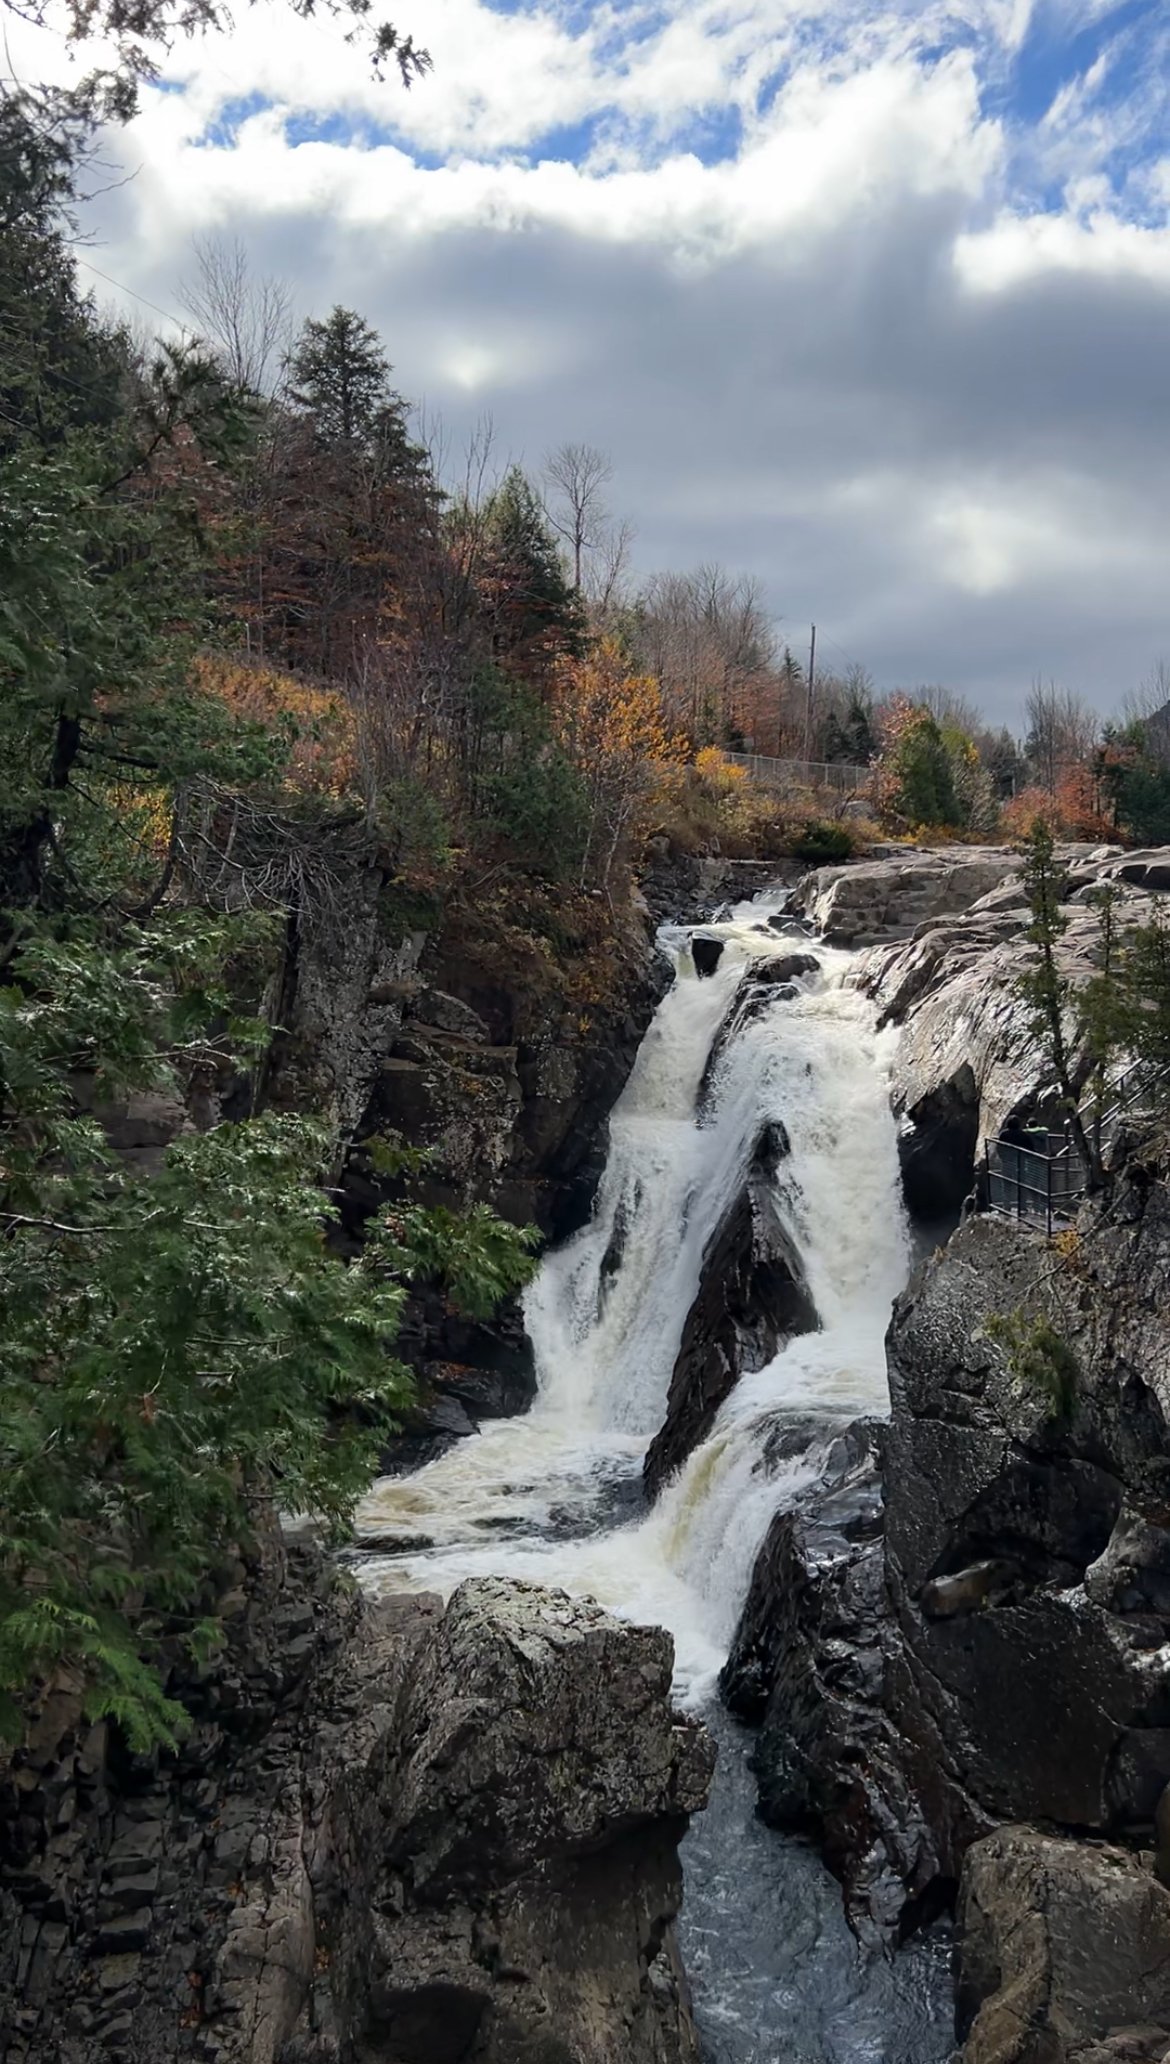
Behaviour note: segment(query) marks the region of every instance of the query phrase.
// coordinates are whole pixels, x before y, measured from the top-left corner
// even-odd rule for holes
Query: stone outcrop
[[[988,1819],[1035,1819],[1106,1832],[1147,1827],[1170,1772],[1170,1629],[1160,1588],[1170,1541],[1165,1525],[1170,1504],[1170,1202],[1162,1185],[1134,1179],[1108,1216],[1088,1209],[1065,1254],[1006,1221],[970,1220],[896,1309],[889,1339],[892,1415],[886,1458],[886,1571],[898,1643],[885,1688],[940,1845],[943,1872],[955,1878],[966,1844]],[[996,1316],[1021,1310],[1047,1323],[1050,1348],[1021,1361],[993,1337]]]
[[[876,945],[863,959],[857,980],[878,1006],[880,1022],[900,1027],[893,1069],[892,1102],[902,1122],[900,1145],[908,1204],[918,1217],[938,1219],[955,1210],[970,1189],[985,1141],[998,1135],[1011,1119],[1042,1119],[1054,1109],[1054,1084],[1018,981],[1034,955],[1026,939],[1029,917],[1015,854],[974,862],[975,877],[999,867],[1000,880],[966,906],[930,916],[900,941]],[[1149,881],[1158,877],[1153,855],[1129,876],[1116,848],[1061,847],[1058,857],[1065,869],[1064,914],[1067,927],[1056,949],[1061,969],[1079,983],[1094,971],[1101,927],[1091,896],[1104,882],[1114,882],[1120,892],[1119,923],[1140,922],[1149,916]],[[916,907],[899,893],[900,870],[891,863],[874,863],[888,875],[892,913]],[[1087,1064],[1074,1048],[1074,1072],[1083,1073]]]
[[[827,944],[864,948],[882,941],[907,939],[924,923],[966,910],[1020,864],[1009,848],[956,847],[933,851],[891,848],[880,857],[856,863],[818,867],[802,879],[794,893],[790,909],[806,918]]]
[[[881,1428],[863,1420],[827,1440],[818,1481],[790,1507],[776,1514],[757,1559],[748,1596],[720,1682],[723,1699],[740,1719],[760,1729],[753,1755],[761,1817],[774,1826],[812,1833],[844,1886],[849,1918],[862,1941],[881,1943],[932,1911],[939,1867],[936,1847],[902,1763],[901,1742],[884,1705],[885,1673],[890,1650],[885,1615],[879,1444]]]
[[[1146,1859],[1104,1844],[1062,1841],[1031,1828],[1010,1826],[980,1841],[968,1852],[959,1907],[958,2019],[965,2040],[961,2064],[1163,2064],[1170,2047],[1170,1893],[1153,1878]]]
[[[1053,1250],[1040,1235],[999,1218],[971,1218],[923,1270],[896,1308],[889,1338],[892,1417],[882,1436],[885,1526],[880,1545],[834,1527],[832,1498],[814,1525],[799,1512],[774,1523],[736,1644],[729,1688],[743,1710],[753,1697],[766,1722],[759,1744],[762,1798],[778,1818],[817,1825],[864,1926],[902,1928],[955,1888],[969,1846],[1004,1821],[1033,1820],[1108,1837],[1147,1838],[1170,1774],[1170,1205],[1164,1184],[1133,1171],[1108,1210],[1085,1206],[1075,1235]],[[1022,1310],[1046,1327],[1014,1348],[996,1324]],[[757,1690],[745,1666],[763,1656]]]
[[[670,1710],[671,1642],[662,1631],[625,1626],[564,1594],[487,1579],[463,1585],[444,1612],[437,1599],[392,1598],[366,1608],[338,1593],[312,1553],[294,1550],[293,1564],[250,1579],[227,1655],[187,1689],[195,1726],[173,1754],[127,1757],[103,1729],[85,1725],[77,1696],[58,1689],[0,1784],[0,2025],[7,2064],[462,2064],[695,2064],[697,2050],[672,1931],[681,1893],[677,1846],[688,1816],[704,1802],[712,1758],[704,1730]]]
[[[789,1149],[782,1126],[767,1126],[756,1147],[745,1184],[724,1215],[707,1248],[671,1378],[664,1422],[648,1448],[643,1467],[643,1483],[652,1498],[710,1431],[720,1407],[743,1373],[765,1367],[788,1337],[817,1328],[818,1320],[800,1258],[777,1204],[776,1175]]]

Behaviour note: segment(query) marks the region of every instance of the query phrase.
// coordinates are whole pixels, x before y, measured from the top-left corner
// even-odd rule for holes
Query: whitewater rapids
[[[803,978],[795,996],[776,996],[734,1033],[706,1085],[709,1056],[751,959],[809,946],[766,927],[774,902],[743,905],[726,922],[701,928],[725,941],[715,973],[696,977],[686,934],[665,930],[661,944],[676,956],[677,977],[648,1030],[626,1089],[611,1118],[609,1155],[591,1222],[546,1259],[524,1302],[538,1379],[538,1399],[525,1418],[489,1423],[412,1477],[382,1480],[362,1511],[363,1537],[383,1533],[389,1564],[366,1565],[370,1581],[448,1591],[466,1575],[487,1572],[538,1579],[594,1596],[620,1615],[666,1625],[674,1636],[679,1697],[703,1704],[727,1650],[768,1519],[814,1472],[813,1456],[767,1469],[765,1439],[786,1416],[828,1427],[887,1409],[883,1340],[892,1300],[907,1275],[908,1243],[887,1085],[889,1042],[874,1032],[871,1005],[847,983],[853,956],[818,946],[819,973]],[[762,1371],[741,1378],[707,1439],[649,1511],[637,1513],[642,1455],[663,1418],[670,1378],[706,1248],[742,1184],[762,1129],[781,1122],[791,1145],[776,1178],[781,1208],[805,1267],[821,1330],[792,1340]]]

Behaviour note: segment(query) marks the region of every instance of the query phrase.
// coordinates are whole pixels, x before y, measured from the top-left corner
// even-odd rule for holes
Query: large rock
[[[743,1373],[763,1368],[789,1337],[815,1329],[819,1323],[800,1257],[778,1207],[774,1178],[789,1146],[781,1126],[767,1126],[757,1145],[746,1182],[726,1212],[705,1253],[696,1294],[688,1314],[671,1379],[664,1422],[648,1448],[643,1467],[643,1482],[652,1497],[709,1433],[720,1408]]]
[[[728,1689],[745,1711],[743,1657],[765,1657],[756,1703],[765,1720],[758,1752],[764,1809],[816,1826],[847,1886],[851,1910],[865,1928],[903,1927],[954,1888],[968,1847],[1003,1821],[1034,1820],[1104,1835],[1147,1837],[1170,1774],[1170,1208],[1163,1183],[1133,1173],[1108,1208],[1085,1206],[1075,1236],[1055,1248],[1027,1228],[992,1217],[971,1218],[920,1273],[896,1308],[888,1339],[892,1417],[883,1434],[884,1544],[849,1539],[828,1504],[823,1522],[805,1510],[773,1524],[733,1652],[739,1676]],[[1021,1311],[1047,1329],[1015,1351],[996,1329]]]
[[[1027,1827],[1012,1826],[977,1842],[966,1857],[959,1907],[958,2005],[960,2029],[966,2036],[962,2064],[1163,2064],[1170,2047],[1170,1893],[1155,1881],[1147,1860],[1107,1845],[1062,1841]]]
[[[0,1776],[0,2028],[5,2064],[391,2064],[698,2064],[698,2055],[672,1929],[682,1893],[677,1841],[706,1794],[712,1755],[703,1729],[670,1709],[671,1641],[661,1630],[632,1628],[560,1593],[488,1579],[462,1587],[445,1612],[436,1599],[397,1597],[363,1610],[327,1582],[319,1561],[302,1550],[302,1580],[281,1571],[244,1606],[245,1626],[194,1692],[195,1726],[175,1757],[125,1759],[66,1692],[47,1702],[26,1752]]]
[[[970,1189],[982,1147],[1013,1118],[1057,1117],[1051,1069],[1035,1028],[1034,1012],[1020,990],[1020,978],[1036,957],[1026,938],[1030,915],[1017,873],[1010,872],[1005,880],[959,913],[927,920],[904,943],[878,946],[863,957],[858,983],[876,1002],[881,1023],[900,1027],[893,1068],[892,1102],[902,1122],[900,1145],[907,1199],[917,1217],[940,1217],[957,1206]],[[1090,896],[1120,865],[1111,854],[1070,847],[1059,854],[1065,868],[1065,931],[1056,948],[1060,969],[1079,985],[1095,971],[1101,925]],[[1149,916],[1148,894],[1121,881],[1120,923],[1137,922]],[[1068,1029],[1074,1076],[1083,1079],[1089,1065],[1070,1022]]]
[[[789,908],[809,919],[818,933],[830,944],[851,947],[871,945],[882,940],[907,938],[922,922],[960,912],[995,887],[1021,863],[1008,848],[955,847],[932,851],[905,850],[891,857],[815,869],[798,884]]]
[[[829,1440],[817,1482],[790,1508],[776,1514],[756,1562],[748,1596],[719,1685],[725,1701],[739,1718],[760,1728],[754,1754],[761,1817],[775,1826],[815,1834],[830,1866],[843,1881],[850,1920],[863,1941],[880,1942],[930,1911],[939,1868],[937,1850],[902,1763],[901,1744],[884,1708],[886,1641],[878,1426],[860,1422]]]
[[[887,1450],[887,1578],[899,1639],[886,1693],[937,1832],[945,1872],[952,1877],[980,1817],[1041,1819],[1105,1831],[1146,1825],[1170,1772],[1170,1624],[1151,1606],[1134,1559],[1154,1560],[1154,1585],[1160,1584],[1170,1486],[1166,1414],[1170,1398],[1170,1214],[1162,1188],[1134,1186],[1109,1218],[1086,1212],[1079,1240],[1062,1260],[1036,1235],[991,1217],[969,1221],[896,1309],[889,1339],[892,1417]],[[996,1316],[1021,1310],[1046,1321],[1064,1366],[1042,1359],[1029,1376],[992,1337]]]

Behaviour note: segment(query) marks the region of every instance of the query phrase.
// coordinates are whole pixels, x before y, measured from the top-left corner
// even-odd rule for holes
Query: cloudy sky
[[[258,266],[289,279],[301,314],[355,305],[382,330],[401,388],[443,418],[452,449],[490,411],[501,451],[534,467],[557,441],[587,439],[613,455],[613,501],[636,523],[639,570],[717,560],[759,576],[785,633],[801,644],[815,616],[827,661],[862,660],[883,686],[947,680],[1010,721],[1034,675],[1052,676],[1111,709],[1170,646],[1170,8],[1161,0],[684,0],[496,0],[401,0],[393,16],[431,49],[435,71],[409,93],[378,83],[326,14],[302,25],[274,0],[257,0],[228,36],[179,46],[114,151],[131,178],[98,201],[89,262],[165,309],[175,308],[193,234],[221,231],[244,239]]]

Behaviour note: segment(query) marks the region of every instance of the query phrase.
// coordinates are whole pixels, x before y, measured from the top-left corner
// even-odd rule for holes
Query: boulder
[[[747,1179],[709,1242],[671,1377],[664,1422],[648,1448],[643,1467],[643,1483],[652,1498],[710,1432],[719,1409],[743,1373],[765,1367],[786,1340],[819,1324],[799,1254],[779,1210],[775,1190],[776,1172],[789,1147],[781,1126],[767,1126],[758,1142]]]
[[[490,1044],[490,1032],[482,1017],[467,1004],[437,988],[422,986],[412,997],[409,1007],[409,1019],[452,1037],[484,1044]]]
[[[1162,2064],[1170,2047],[1170,1893],[1154,1879],[1146,1859],[1104,1844],[1061,1840],[1030,1827],[1009,1826],[976,1843],[966,1855],[960,1896],[957,1990],[963,2064]]]
[[[806,916],[826,943],[843,946],[862,946],[893,938],[907,938],[923,921],[962,911],[999,884],[1021,863],[1008,848],[953,847],[935,851],[906,849],[891,857],[815,869],[798,883],[790,907],[795,914]]]
[[[691,940],[691,955],[696,974],[702,978],[714,973],[722,957],[725,941],[720,938],[695,933]]]
[[[753,1756],[762,1819],[777,1827],[815,1834],[827,1861],[844,1883],[847,1912],[857,1934],[868,1943],[882,1942],[931,1910],[940,1863],[929,1827],[902,1765],[899,1740],[884,1709],[885,1648],[879,1427],[863,1420],[823,1442],[823,1461],[816,1483],[774,1518],[755,1566],[749,1593],[719,1684],[723,1698],[737,1717],[760,1728]]]
[[[704,1803],[714,1759],[702,1726],[671,1712],[672,1643],[662,1630],[629,1627],[591,1603],[531,1586],[484,1578],[467,1582],[455,1593],[433,1640],[420,1649],[397,1719],[376,1759],[377,1833],[371,1900],[358,1949],[365,1985],[351,2028],[358,2055],[406,2064],[469,2060],[491,2064],[697,2064],[698,2052],[672,1932],[682,1888],[676,1848],[689,1816]]]

